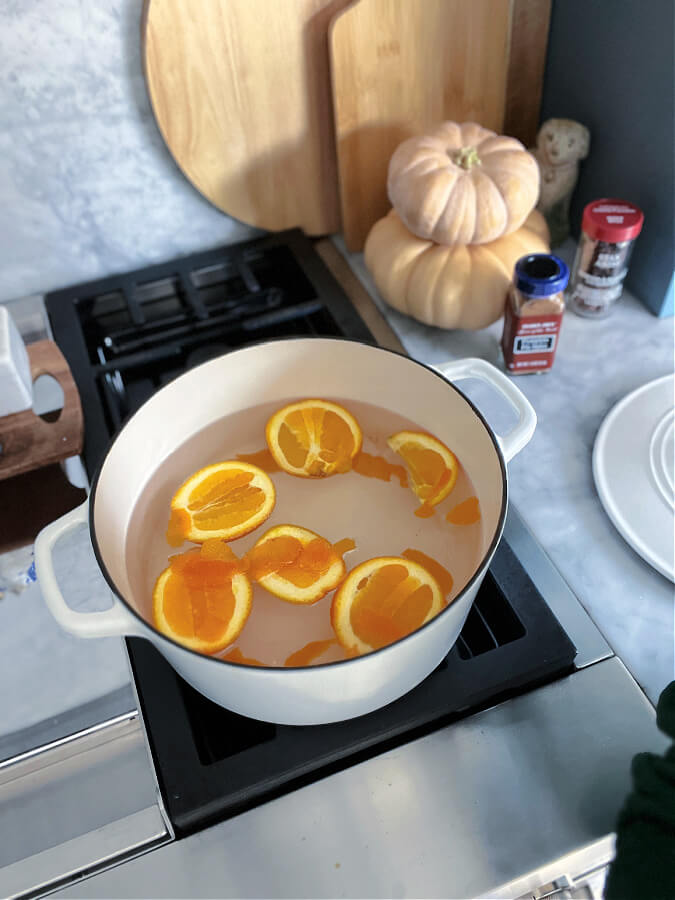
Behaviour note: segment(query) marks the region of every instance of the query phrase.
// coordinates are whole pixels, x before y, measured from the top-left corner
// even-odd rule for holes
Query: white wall
[[[145,88],[140,58],[140,28],[141,0],[0,0],[0,301],[65,286],[251,236],[255,232],[216,210],[193,188],[176,167],[156,127]]]

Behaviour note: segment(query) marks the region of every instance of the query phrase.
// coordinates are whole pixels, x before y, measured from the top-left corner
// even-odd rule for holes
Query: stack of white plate
[[[667,375],[637,389],[620,401],[610,412],[599,429],[593,452],[593,474],[600,499],[611,521],[632,548],[663,575],[675,582],[675,411],[674,404],[675,376]]]

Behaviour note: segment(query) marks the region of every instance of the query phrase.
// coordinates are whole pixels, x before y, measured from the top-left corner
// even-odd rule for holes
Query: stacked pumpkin
[[[408,139],[399,146],[390,159],[387,189],[393,210],[373,226],[364,245],[365,262],[381,295],[393,307],[427,324],[448,328],[480,329],[501,318],[515,263],[523,254],[549,252],[547,227],[543,216],[534,209],[539,195],[539,169],[535,158],[514,138],[499,135],[474,123],[445,122],[429,134]]]

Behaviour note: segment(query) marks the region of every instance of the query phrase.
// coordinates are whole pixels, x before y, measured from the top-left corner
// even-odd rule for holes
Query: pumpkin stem
[[[448,152],[450,159],[457,165],[464,169],[469,170],[475,165],[481,165],[481,161],[475,147],[462,147],[460,149]]]

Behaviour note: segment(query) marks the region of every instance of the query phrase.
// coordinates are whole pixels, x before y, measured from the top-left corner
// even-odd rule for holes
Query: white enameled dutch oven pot
[[[35,552],[38,579],[49,609],[64,629],[84,637],[135,635],[149,639],[184,679],[214,702],[248,717],[284,724],[303,725],[335,722],[368,713],[407,693],[436,668],[457,639],[502,534],[507,508],[506,463],[530,440],[536,424],[535,412],[517,387],[502,373],[482,359],[459,360],[434,370],[403,355],[352,341],[320,338],[298,338],[253,345],[206,362],[163,387],[130,418],[113,441],[95,479],[88,502],[46,527],[37,538]],[[132,582],[125,547],[134,507],[145,486],[170,455],[191,436],[225,416],[268,402],[283,404],[308,395],[366,402],[400,413],[450,446],[466,469],[478,497],[483,518],[482,561],[457,598],[429,623],[400,641],[365,656],[321,666],[298,668],[264,668],[235,664],[193,652],[161,634],[139,612],[147,602],[147,590]],[[114,595],[113,607],[102,612],[78,613],[66,604],[55,578],[51,551],[61,536],[88,522],[96,559]],[[475,377],[489,383],[515,410],[518,422],[509,433],[497,438],[475,407],[450,381]]]

